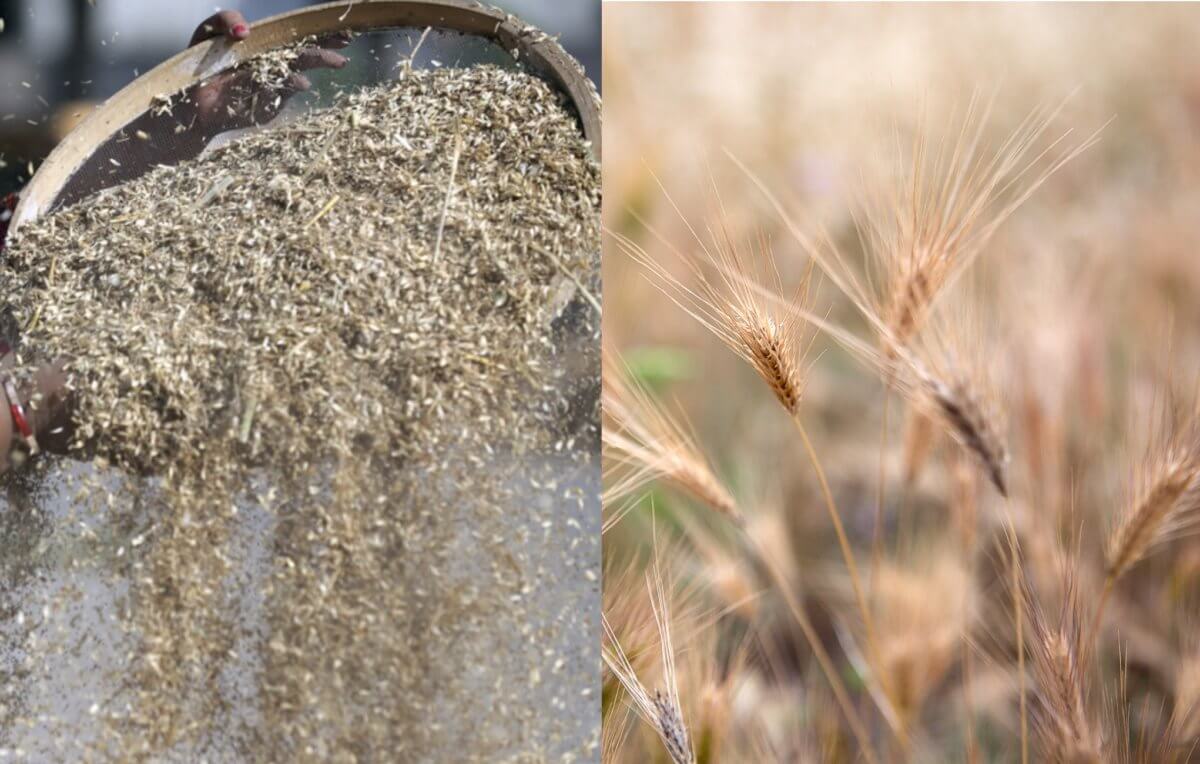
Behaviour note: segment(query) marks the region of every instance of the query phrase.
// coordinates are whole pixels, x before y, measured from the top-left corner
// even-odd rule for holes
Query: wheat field
[[[604,760],[673,762],[1180,762],[1200,759],[1200,540],[1190,533],[1200,515],[1200,175],[1200,8],[1187,5],[886,5],[621,3],[605,5],[604,310]]]

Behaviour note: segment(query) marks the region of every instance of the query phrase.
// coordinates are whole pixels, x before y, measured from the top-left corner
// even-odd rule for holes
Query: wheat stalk
[[[878,642],[855,558],[827,478],[799,413],[808,369],[805,360],[814,338],[806,319],[812,269],[808,269],[792,299],[777,298],[780,280],[765,239],[759,237],[757,250],[738,248],[720,215],[706,240],[679,213],[700,251],[699,262],[684,255],[647,224],[646,229],[671,250],[692,273],[699,285],[693,288],[685,284],[629,237],[610,231],[621,250],[643,268],[658,289],[721,340],[732,351],[750,365],[769,388],[797,430],[814,470],[854,591],[857,606],[864,623],[872,664],[879,666]],[[776,292],[764,291],[760,269],[748,253],[757,252],[757,262],[766,261]],[[816,637],[815,632],[805,632],[811,643]],[[831,666],[825,672],[835,682]]]
[[[795,425],[812,462],[855,591],[856,601],[866,624],[872,621],[850,544],[819,459],[799,416],[807,368],[804,360],[812,345],[812,333],[808,327],[806,301],[809,295],[811,268],[792,298],[784,299],[762,287],[758,269],[745,250],[737,246],[721,218],[707,241],[690,228],[706,265],[714,272],[713,278],[697,263],[674,250],[700,283],[695,289],[686,285],[630,238],[613,233],[621,249],[646,270],[656,287],[716,336],[755,370]],[[757,251],[760,260],[770,261],[766,240],[759,238]],[[776,290],[781,290],[778,272],[770,265]]]
[[[730,154],[730,158],[755,185],[805,252],[852,302],[877,332],[885,361],[892,361],[921,329],[939,297],[982,252],[998,228],[1057,170],[1098,141],[1099,130],[1077,145],[1060,150],[1072,132],[1068,130],[1039,151],[1036,147],[1064,105],[1035,109],[992,154],[981,149],[993,102],[983,103],[976,92],[968,102],[957,137],[932,144],[923,126],[916,130],[910,168],[897,174],[903,181],[876,193],[863,193],[862,211],[855,216],[868,261],[866,276],[858,275],[852,259],[841,253],[829,234],[819,227],[801,225],[760,178]],[[993,484],[1006,495],[1000,451],[989,449],[997,443],[976,437],[987,435],[973,428],[984,420],[962,418],[970,411],[953,407],[942,409],[959,441],[979,457]],[[886,443],[888,400],[885,396],[871,563],[872,580],[878,565],[884,496],[883,447]],[[890,391],[893,381],[887,371],[883,380]],[[952,398],[943,398],[941,404],[954,403]]]
[[[627,760],[624,751],[632,726],[629,720],[631,713],[627,708],[621,707],[621,719],[613,719],[617,712],[611,711],[605,715],[602,725],[602,731],[600,757],[601,764],[619,764]]]
[[[863,756],[870,764],[877,762],[878,758],[871,743],[870,736],[849,696],[843,681],[787,575],[782,569],[781,562],[772,553],[767,543],[752,536],[751,540],[759,557],[782,594],[785,603],[813,652],[814,657],[820,667],[862,750]],[[868,644],[872,637],[868,631]]]

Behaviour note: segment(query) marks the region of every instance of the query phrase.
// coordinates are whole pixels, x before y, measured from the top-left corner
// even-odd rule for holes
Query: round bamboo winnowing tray
[[[600,104],[596,91],[575,60],[550,38],[501,11],[462,0],[356,0],[331,3],[275,16],[253,25],[250,37],[238,43],[219,38],[191,47],[138,78],[98,108],[54,149],[25,188],[12,220],[12,231],[52,209],[65,193],[88,181],[80,171],[94,152],[154,106],[156,98],[186,90],[201,81],[263,53],[306,38],[346,31],[363,32],[391,28],[429,28],[484,38],[507,50],[523,67],[546,80],[566,96],[597,159],[601,156]]]

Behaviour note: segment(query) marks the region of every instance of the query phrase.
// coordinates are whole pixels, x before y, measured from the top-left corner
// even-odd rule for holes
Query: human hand
[[[336,34],[318,40],[316,44],[301,50],[291,65],[292,72],[282,84],[274,87],[265,87],[255,81],[251,73],[243,68],[221,73],[200,85],[192,94],[191,100],[196,111],[196,129],[206,140],[222,132],[264,124],[274,119],[292,97],[311,88],[311,82],[302,72],[320,68],[341,69],[348,60],[334,51],[348,46],[350,39],[349,34]],[[223,11],[203,21],[192,37],[191,46],[221,35],[234,42],[247,39],[252,33],[242,13],[235,11]]]

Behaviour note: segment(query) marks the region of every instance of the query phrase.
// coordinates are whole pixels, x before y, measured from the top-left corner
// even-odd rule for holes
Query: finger
[[[250,28],[242,12],[229,10],[219,12],[204,20],[196,30],[190,42],[189,47],[212,38],[224,36],[234,41],[244,40],[249,36]]]
[[[251,75],[243,70],[219,74],[194,91],[191,97],[192,102],[197,111],[206,121],[219,120],[224,118],[226,105],[236,94],[247,88],[251,82]]]
[[[311,81],[304,75],[297,73],[293,73],[282,87],[277,88],[275,92],[285,100],[296,94],[309,91],[312,87]]]
[[[252,124],[263,125],[273,120],[279,113],[290,99],[299,93],[309,91],[312,86],[311,81],[302,74],[291,74],[285,84],[272,90],[261,93],[257,99],[257,107],[254,111]]]
[[[306,92],[310,90],[312,86],[311,81],[304,75],[297,73],[292,73],[285,82],[285,83],[269,91],[273,95],[278,95],[286,99],[300,92]]]
[[[315,42],[320,47],[330,49],[341,49],[347,47],[352,41],[353,37],[351,31],[343,31],[323,36]]]
[[[293,69],[297,71],[305,71],[318,68],[342,69],[348,61],[346,57],[327,49],[318,47],[309,47],[302,50],[292,64]]]

